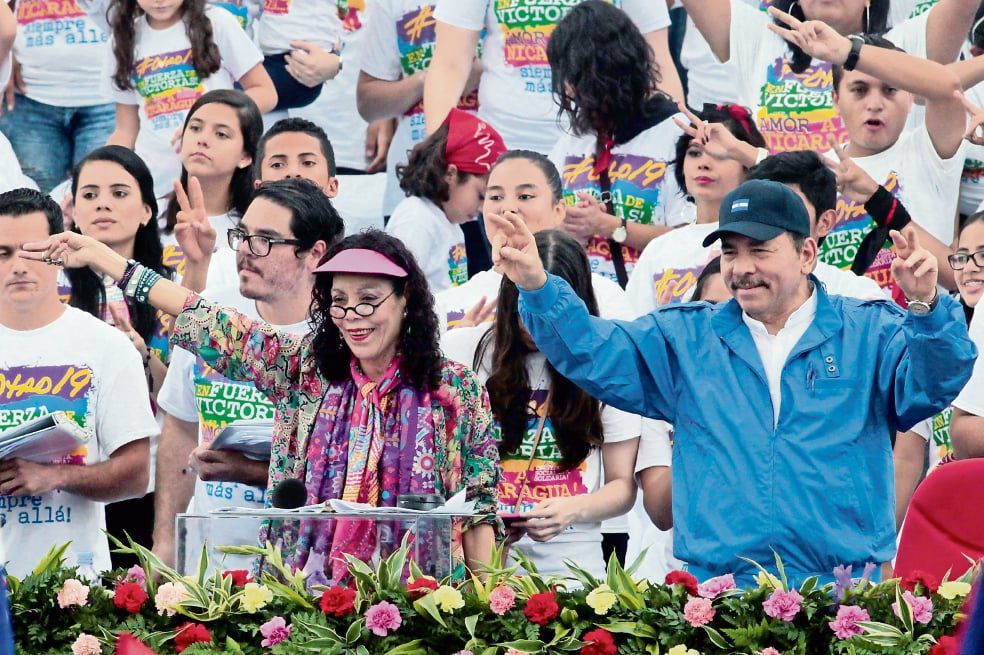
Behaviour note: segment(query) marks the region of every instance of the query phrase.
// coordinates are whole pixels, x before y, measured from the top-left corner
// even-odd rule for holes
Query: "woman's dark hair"
[[[396,172],[400,187],[406,195],[425,198],[438,205],[448,201],[450,196],[450,186],[445,178],[448,166],[445,154],[449,132],[449,128],[446,123],[411,150],[406,165],[397,165]],[[460,183],[473,175],[458,171],[456,180]]]
[[[201,107],[214,103],[224,104],[234,109],[239,120],[239,126],[243,139],[243,149],[253,162],[256,161],[258,144],[263,132],[263,122],[262,115],[254,101],[242,91],[222,89],[210,91],[201,96],[188,111],[182,130],[182,140],[189,123]],[[230,183],[228,203],[229,209],[242,217],[252,199],[254,187],[253,165],[235,169]],[[164,231],[170,235],[177,222],[177,214],[180,209],[173,191],[167,196],[169,201],[166,209]],[[182,165],[180,181],[186,190],[189,178],[186,168]]]
[[[516,149],[507,151],[501,155],[492,169],[493,170],[499,165],[507,161],[520,159],[528,161],[541,170],[547,181],[551,192],[552,198],[555,203],[563,200],[563,183],[559,172],[551,160],[541,153],[529,150]]]
[[[870,5],[864,12],[862,16],[862,34],[881,34],[887,31],[890,0],[870,0]],[[803,73],[810,65],[812,57],[794,44],[786,42],[792,55],[789,59],[790,68],[795,74]],[[796,0],[776,0],[771,4],[778,9],[791,15],[801,21],[809,20],[804,14],[801,3]],[[774,19],[775,24],[785,27],[789,26],[778,19]]]
[[[553,94],[560,107],[557,118],[567,115],[574,134],[613,135],[624,121],[645,115],[648,101],[656,92],[661,79],[657,71],[654,53],[638,28],[623,11],[602,0],[587,0],[576,5],[557,25],[547,45],[547,55],[551,68],[551,86]]]
[[[120,146],[111,145],[98,148],[90,153],[77,164],[72,173],[71,186],[73,197],[77,197],[81,172],[87,164],[94,162],[110,162],[119,166],[135,179],[143,203],[151,209],[151,217],[146,223],[138,227],[134,236],[133,259],[166,278],[172,278],[172,271],[163,264],[163,248],[158,228],[158,207],[154,191],[154,182],[151,172],[143,160],[130,149]],[[105,287],[101,277],[89,267],[65,269],[65,273],[71,285],[71,295],[69,304],[99,318],[105,316],[106,296]],[[147,303],[138,303],[128,298],[127,302],[133,327],[145,341],[149,340],[157,323],[157,310]],[[76,224],[73,231],[80,232]]]
[[[721,257],[717,256],[708,262],[708,263],[698,277],[694,286],[694,291],[692,296],[692,300],[697,301],[701,300],[705,289],[712,275],[721,275]]]
[[[441,378],[442,358],[439,346],[439,326],[434,307],[434,301],[425,276],[413,256],[399,239],[376,229],[369,229],[348,237],[330,246],[325,256],[326,261],[342,251],[352,249],[368,249],[380,253],[408,272],[406,279],[392,278],[395,293],[406,300],[406,313],[403,317],[397,352],[402,353],[401,373],[406,383],[418,390],[433,390],[439,387]],[[350,379],[350,362],[352,353],[329,314],[332,303],[333,273],[317,273],[315,279],[310,314],[314,333],[312,348],[319,370],[329,382],[338,383]]]
[[[719,105],[705,104],[702,110],[694,113],[701,120],[712,123],[721,123],[738,139],[758,148],[766,147],[765,141],[755,124],[755,119],[748,109],[740,105]],[[684,133],[678,139],[675,146],[674,175],[678,186],[686,195],[690,196],[686,183],[683,164],[692,141],[692,137]]]
[[[121,90],[133,89],[133,71],[135,64],[136,38],[136,20],[145,14],[138,4],[138,0],[115,0],[114,5],[106,12],[113,39],[113,52],[116,63],[116,69],[113,75],[113,82]],[[191,44],[191,56],[193,66],[199,78],[205,79],[219,70],[221,63],[221,54],[214,39],[213,26],[206,14],[206,0],[183,0],[181,18],[185,26],[186,34]]]
[[[505,454],[517,452],[527,431],[531,387],[526,364],[527,356],[535,351],[524,336],[518,312],[518,291],[515,284],[504,276],[500,289],[494,324],[479,342],[473,367],[478,370],[491,347],[491,371],[486,383],[493,413],[500,426],[499,450]],[[562,468],[573,468],[584,460],[592,447],[601,445],[604,441],[600,403],[557,372],[548,361],[547,368],[551,377],[551,398],[549,412],[562,458],[560,464]],[[547,230],[536,233],[535,240],[543,264],[546,270],[566,280],[586,305],[592,315],[598,316],[598,308],[592,286],[590,266],[583,247],[571,236],[560,230]]]

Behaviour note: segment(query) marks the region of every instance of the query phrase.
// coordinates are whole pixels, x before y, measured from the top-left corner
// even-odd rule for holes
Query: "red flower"
[[[582,640],[588,643],[581,647],[580,651],[581,655],[616,655],[618,649],[611,633],[602,628],[598,628],[583,635]]]
[[[156,655],[149,647],[129,633],[121,633],[117,639],[115,647],[115,655]]]
[[[180,653],[195,643],[206,643],[211,642],[211,635],[208,629],[204,625],[187,622],[178,627],[178,632],[174,638],[175,650]]]
[[[938,579],[932,574],[928,572],[920,570],[914,570],[903,577],[898,586],[915,593],[916,584],[922,584],[928,593],[932,594],[938,590],[940,583]]]
[[[432,591],[438,588],[438,583],[434,578],[427,576],[423,576],[412,581],[407,584],[407,589],[412,599],[417,599],[427,594],[428,591]]]
[[[354,589],[338,586],[333,586],[324,592],[320,601],[320,608],[327,615],[337,617],[342,617],[354,611],[354,604],[356,593]]]
[[[560,609],[556,601],[556,595],[553,591],[549,591],[531,595],[527,601],[523,611],[525,616],[532,622],[542,626],[546,625],[558,616]]]
[[[233,587],[241,587],[252,581],[248,571],[244,570],[227,570],[222,573],[223,578],[227,577],[231,578]]]
[[[952,636],[947,635],[940,638],[937,643],[933,645],[928,655],[957,655],[957,640]]]
[[[140,611],[144,603],[148,599],[148,595],[144,590],[142,586],[136,583],[128,582],[121,582],[115,589],[113,600],[115,606],[120,609],[124,609],[131,614],[135,614]]]
[[[679,570],[673,570],[666,575],[665,580],[665,585],[673,585],[678,584],[683,586],[689,595],[694,596],[698,596],[698,581],[693,575],[687,572]]]

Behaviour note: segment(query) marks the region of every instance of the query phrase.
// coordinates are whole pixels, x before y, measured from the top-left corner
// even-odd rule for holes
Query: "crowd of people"
[[[565,559],[598,576],[608,560],[647,551],[647,575],[685,566],[701,580],[729,572],[746,584],[775,550],[792,580],[833,580],[835,566],[891,565],[910,499],[922,479],[951,460],[984,456],[984,319],[973,319],[984,285],[984,10],[976,0],[243,0],[13,0],[0,6],[0,73],[6,86],[0,130],[0,432],[60,410],[88,432],[88,443],[55,461],[0,458],[0,564],[23,576],[50,547],[71,541],[66,557],[104,571],[126,559],[110,552],[106,534],[131,537],[175,565],[176,515],[231,507],[264,508],[285,479],[302,482],[306,505],[336,499],[393,507],[404,494],[467,495],[476,515],[455,522],[450,548],[456,577],[489,562],[496,543],[524,552],[542,573],[563,573]],[[367,559],[387,545],[369,524],[337,520],[274,533],[230,521],[221,537],[230,546],[274,538],[297,569],[341,582],[347,553]],[[226,426],[242,420],[272,422],[269,462],[209,446]]]

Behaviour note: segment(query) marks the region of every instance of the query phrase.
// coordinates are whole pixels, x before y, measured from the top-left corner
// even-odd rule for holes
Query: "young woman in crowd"
[[[65,232],[34,245],[26,256],[60,262],[71,268],[85,266],[112,277],[132,296],[176,317],[171,338],[174,345],[203,356],[222,376],[251,381],[277,406],[269,481],[271,488],[288,477],[304,481],[309,504],[335,498],[393,507],[401,493],[435,493],[447,498],[464,489],[476,505],[476,518],[456,525],[452,546],[458,578],[464,574],[464,566],[488,561],[493,543],[499,463],[487,395],[471,370],[445,359],[439,351],[437,322],[426,280],[409,251],[395,238],[371,229],[331,245],[318,272],[312,305],[312,332],[302,337],[281,332],[273,326],[211,303],[138,264],[133,264],[92,238]],[[288,534],[280,544],[293,564],[338,580],[345,574],[344,552],[368,561],[377,547],[375,529],[360,523],[325,522],[300,533],[296,551]]]
[[[691,123],[679,123],[685,131],[676,141],[673,174],[680,189],[693,202],[694,222],[671,231],[647,245],[635,266],[626,288],[633,309],[640,315],[650,312],[666,302],[679,302],[689,299],[697,279],[707,262],[717,254],[715,247],[703,247],[703,239],[717,228],[721,199],[745,180],[747,172],[764,153],[764,141],[747,109],[736,105],[707,105],[701,112],[691,113],[681,104]],[[710,126],[699,134],[696,127],[703,124]]]
[[[674,148],[681,130],[671,119],[678,111],[673,99],[657,90],[661,71],[655,64],[652,51],[642,34],[625,13],[601,0],[589,0],[574,7],[556,28],[547,47],[553,93],[572,129],[558,140],[549,156],[563,176],[565,198],[569,206],[563,228],[585,245],[594,271],[618,281],[624,288],[641,251],[651,240],[688,221],[685,200],[679,192],[673,169]]]
[[[481,210],[489,172],[498,158],[506,150],[501,138],[491,126],[470,113],[454,108],[449,113],[442,127],[412,150],[407,165],[398,168],[400,185],[407,197],[397,205],[386,228],[386,232],[401,239],[420,264],[434,293],[465,283],[469,279],[464,234],[460,225],[475,218]]]
[[[181,220],[195,222],[205,215],[217,234],[215,248],[228,249],[227,232],[236,226],[251,200],[254,181],[253,168],[259,141],[263,133],[263,122],[259,109],[250,97],[237,90],[218,90],[208,92],[196,101],[187,114],[180,138],[181,171],[163,215],[162,226],[166,247],[166,261],[183,276],[185,272],[185,257],[174,231]],[[207,284],[213,286],[236,282],[236,270],[222,270],[212,267],[207,273]],[[202,290],[206,281],[188,278],[189,289]]]
[[[75,230],[104,244],[120,257],[136,261],[165,278],[170,278],[173,272],[163,264],[163,249],[157,225],[157,206],[151,173],[144,162],[132,150],[119,146],[105,146],[92,151],[76,167],[70,181],[75,206],[74,219]],[[169,342],[170,318],[146,304],[137,303],[123,295],[110,278],[87,268],[65,270],[69,286],[70,304],[114,325],[126,334],[143,359],[150,394],[155,397],[166,375],[169,358]],[[146,497],[106,505],[106,520],[109,533],[122,539],[125,532],[139,543],[149,547],[152,541],[154,500],[153,489],[156,442],[154,437],[151,446],[151,487]],[[135,563],[135,559],[113,555],[114,566]]]
[[[564,573],[566,557],[594,575],[604,575],[601,521],[624,514],[634,505],[636,490],[633,471],[640,430],[640,418],[601,404],[557,373],[536,348],[521,324],[518,313],[518,291],[513,283],[503,278],[493,325],[452,330],[442,338],[442,347],[448,356],[473,368],[486,385],[496,422],[502,471],[498,499],[499,511],[506,514],[509,530],[518,540],[514,546],[530,556],[541,573]],[[568,281],[593,314],[598,316],[598,304],[593,293],[591,271],[584,250],[574,238],[557,229],[536,232],[536,241],[545,268]]]
[[[179,176],[180,161],[174,147],[176,135],[185,123],[188,111],[205,92],[216,89],[232,89],[236,83],[252,98],[261,112],[268,112],[277,104],[276,91],[262,64],[262,56],[233,15],[223,9],[207,6],[204,0],[183,0],[162,5],[151,0],[119,0],[110,11],[113,57],[107,59],[106,77],[111,78],[112,98],[116,104],[116,128],[108,143],[134,148],[151,164],[158,196],[167,193],[173,180]]]
[[[719,61],[729,62],[739,103],[750,108],[771,152],[807,149],[821,153],[828,150],[831,138],[842,144],[847,138],[844,124],[834,103],[831,63],[814,58],[795,43],[789,43],[766,28],[774,19],[761,10],[758,2],[750,3],[739,0],[682,0],[689,15]],[[891,14],[889,0],[848,0],[844,2],[821,2],[817,0],[779,0],[767,4],[776,9],[789,13],[797,20],[823,20],[841,35],[882,34],[906,52],[945,64],[955,60],[961,48],[978,4],[975,0],[942,0],[922,16],[909,19]],[[776,24],[785,24],[777,17]]]

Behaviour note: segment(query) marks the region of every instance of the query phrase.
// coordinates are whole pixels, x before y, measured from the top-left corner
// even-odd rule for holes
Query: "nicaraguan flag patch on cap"
[[[731,212],[740,212],[749,210],[749,199],[737,199],[733,201],[731,208]]]

